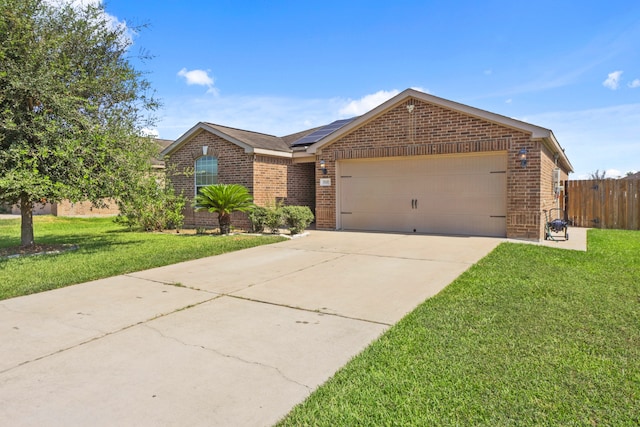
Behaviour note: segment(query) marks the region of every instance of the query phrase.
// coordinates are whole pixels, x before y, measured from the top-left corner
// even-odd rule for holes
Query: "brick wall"
[[[540,142],[532,140],[530,134],[414,99],[410,99],[379,116],[330,145],[317,152],[316,171],[320,169],[319,160],[325,160],[327,175],[318,174],[316,178],[316,205],[317,225],[318,229],[336,229],[336,187],[335,164],[339,159],[371,158],[404,156],[418,156],[495,151],[506,151],[508,155],[507,180],[507,237],[540,239],[542,235],[540,229],[541,195],[548,192],[549,184],[541,182],[541,174],[546,173],[549,153],[541,153]],[[528,164],[526,168],[520,167],[519,152],[522,147],[527,149]],[[329,187],[319,187],[319,178],[331,178],[333,184]],[[407,105],[413,105],[413,111],[409,112]],[[541,171],[543,163],[545,171]]]
[[[218,227],[217,215],[206,212],[195,212],[191,206],[195,191],[195,181],[192,173],[196,159],[202,156],[202,146],[208,146],[208,155],[218,157],[218,183],[238,183],[248,188],[254,198],[254,203],[260,206],[271,205],[277,201],[289,205],[305,205],[313,209],[315,200],[314,163],[295,163],[289,158],[247,154],[244,149],[215,135],[205,131],[201,131],[189,140],[166,160],[168,172],[176,192],[181,192],[189,198],[188,206],[185,210],[185,227]],[[250,224],[246,215],[242,213],[234,213],[232,217],[232,225],[239,228],[248,229]]]
[[[542,147],[541,153],[542,159],[540,183],[541,204],[540,213],[540,230],[541,236],[544,236],[544,230],[546,218],[543,211],[558,208],[565,211],[565,192],[560,192],[556,193],[555,184],[553,179],[554,171],[557,167],[553,154],[547,147]],[[568,175],[565,171],[561,170],[560,176],[561,186],[568,179]],[[558,217],[558,212],[553,212],[554,216]],[[564,217],[561,212],[560,215]]]
[[[316,195],[315,190],[315,163],[293,163],[289,168],[287,178],[287,194],[288,192],[287,204],[292,205],[308,206],[313,212],[315,209],[315,199]]]
[[[115,216],[120,212],[117,203],[112,199],[104,199],[106,206],[100,207],[95,207],[92,203],[87,201],[74,203],[68,200],[64,200],[58,203],[34,204],[33,215],[43,215],[66,216]],[[12,214],[20,214],[20,206],[14,205],[11,210]]]
[[[92,203],[87,201],[74,203],[67,200],[52,205],[52,214],[56,216],[115,216],[120,212],[117,203],[112,199],[103,199],[106,206],[100,207],[95,207]]]
[[[257,205],[264,206],[272,204],[276,201],[281,202],[286,205],[298,205],[309,206],[313,211],[315,203],[315,189],[314,180],[315,176],[314,163],[294,163],[292,159],[263,156],[257,156],[254,165],[254,200]]]
[[[217,214],[206,212],[195,212],[192,205],[195,194],[195,180],[193,174],[196,159],[203,156],[203,147],[208,146],[207,155],[218,157],[218,183],[234,183],[243,185],[253,192],[253,158],[244,152],[244,149],[223,139],[209,132],[200,131],[166,159],[167,171],[177,194],[183,193],[188,200],[184,213],[185,217],[185,227],[200,227],[213,228],[218,227]],[[232,218],[232,226],[240,228],[248,228],[249,223],[245,213],[233,213]]]
[[[36,202],[33,206],[33,215],[48,215],[52,214],[53,205],[50,203],[41,204]],[[20,215],[21,213],[20,205],[16,204],[17,205],[12,205],[10,209],[10,213],[14,215]]]
[[[539,239],[540,213],[540,145],[538,141],[534,141],[527,137],[513,141],[508,152],[507,195],[507,237],[526,239]],[[527,150],[527,167],[521,167],[520,152],[523,148]]]
[[[287,172],[291,163],[291,159],[262,156],[257,156],[254,165],[254,204],[261,206],[272,206],[276,201],[285,203],[288,197],[287,186]]]

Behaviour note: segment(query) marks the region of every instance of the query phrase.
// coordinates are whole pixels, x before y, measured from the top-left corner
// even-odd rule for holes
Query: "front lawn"
[[[185,235],[133,232],[113,223],[113,218],[64,218],[48,216],[38,216],[34,218],[36,243],[51,245],[76,245],[78,249],[54,255],[27,256],[16,258],[0,258],[0,300],[62,287],[83,282],[175,263],[280,241],[283,237],[271,236],[263,237],[236,235],[224,236],[198,235]],[[12,220],[0,220],[0,249],[20,245],[20,219]]]
[[[640,426],[640,231],[590,230],[588,236],[589,251],[585,253],[523,244],[504,243],[435,297],[426,301],[357,357],[280,422],[283,426]]]

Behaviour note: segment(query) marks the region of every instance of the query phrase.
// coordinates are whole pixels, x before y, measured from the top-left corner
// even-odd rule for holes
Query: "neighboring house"
[[[106,206],[102,207],[97,207],[88,201],[78,202],[74,203],[68,200],[64,200],[58,203],[53,203],[35,204],[33,210],[34,215],[74,216],[113,216],[119,214],[119,209],[116,201],[109,199],[105,199]],[[160,157],[151,159],[152,173],[158,173],[165,168],[164,160]],[[159,151],[166,149],[174,141],[170,140],[155,138]],[[11,209],[11,214],[20,215],[20,206],[14,205]]]
[[[544,234],[544,210],[563,206],[562,185],[573,168],[551,130],[413,90],[408,89],[363,115],[284,137],[278,137],[201,122],[197,124],[162,152],[173,173],[169,176],[176,190],[193,199],[199,187],[213,183],[240,183],[253,193],[256,204],[265,205],[277,202],[310,206],[316,215],[316,228],[328,230],[338,229],[491,236],[540,240]],[[185,213],[185,225],[190,226],[217,226],[215,216],[204,212],[195,213],[189,206]],[[240,214],[236,219],[247,226],[246,218]]]
[[[623,177],[623,179],[632,180],[640,180],[640,172],[636,172],[636,173],[628,175],[628,176]]]

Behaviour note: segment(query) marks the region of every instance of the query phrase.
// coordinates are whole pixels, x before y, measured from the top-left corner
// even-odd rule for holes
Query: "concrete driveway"
[[[433,296],[503,240],[491,238],[313,231],[306,237],[276,244],[77,285],[39,294],[0,301],[0,419],[4,425],[21,426],[271,426],[393,324],[427,298]]]

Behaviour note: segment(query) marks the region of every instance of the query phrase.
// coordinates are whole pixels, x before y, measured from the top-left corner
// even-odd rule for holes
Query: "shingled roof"
[[[290,152],[291,148],[284,142],[283,138],[267,134],[228,127],[211,123],[205,123],[210,127],[219,131],[220,132],[246,144],[254,148],[278,151]]]
[[[177,140],[163,149],[162,156],[167,155],[177,149],[193,136],[201,131],[208,131],[245,149],[245,152],[271,152],[271,154],[281,153],[285,153],[290,156],[293,151],[292,145],[303,137],[323,128],[323,126],[301,131],[296,133],[280,137],[272,135],[251,131],[229,127],[207,122],[200,122],[184,134]]]
[[[164,160],[162,158],[162,151],[169,147],[173,142],[172,140],[156,138],[153,138],[153,141],[157,144],[158,156],[151,159],[151,163],[153,168],[164,168],[165,164]]]

